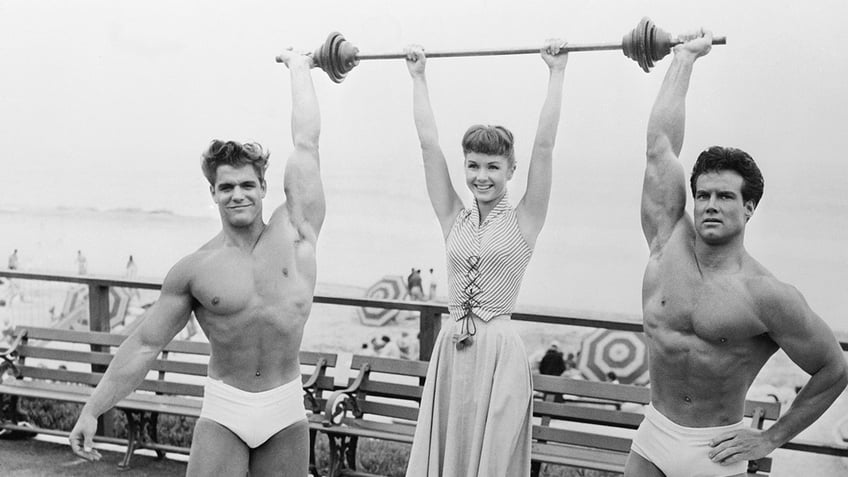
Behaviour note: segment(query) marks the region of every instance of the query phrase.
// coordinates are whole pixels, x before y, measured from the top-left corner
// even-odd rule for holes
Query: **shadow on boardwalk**
[[[185,476],[186,463],[168,459],[159,460],[151,456],[137,454],[133,457],[132,468],[128,470],[119,470],[117,464],[122,460],[123,454],[99,449],[103,459],[97,462],[88,462],[72,454],[68,445],[34,439],[28,440],[0,440],[0,475],[5,476],[26,477],[71,476],[87,477],[92,476],[150,477],[159,476]]]

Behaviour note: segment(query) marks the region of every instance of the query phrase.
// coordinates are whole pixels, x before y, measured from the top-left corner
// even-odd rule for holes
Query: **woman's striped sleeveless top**
[[[481,225],[479,211],[476,201],[471,209],[464,209],[459,213],[446,241],[449,294],[449,309],[451,317],[456,320],[463,318],[469,310],[485,321],[497,316],[512,313],[525,271],[533,251],[523,238],[518,225],[516,211],[511,207],[506,193]]]

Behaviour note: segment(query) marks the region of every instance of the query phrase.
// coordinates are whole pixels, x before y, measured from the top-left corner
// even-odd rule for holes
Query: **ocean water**
[[[405,44],[420,43],[430,51],[537,45],[545,38],[563,37],[574,43],[616,42],[645,15],[674,35],[703,26],[729,39],[697,63],[687,99],[686,137],[680,160],[688,170],[698,152],[713,144],[733,145],[750,152],[764,171],[767,191],[745,235],[748,250],[780,279],[795,285],[819,314],[836,329],[848,329],[848,162],[842,157],[848,148],[847,50],[831,46],[848,44],[848,30],[842,26],[848,6],[842,1],[793,2],[716,0],[696,4],[669,0],[572,2],[454,1],[436,0],[412,7],[386,6],[384,1],[284,4],[267,0],[209,5],[203,2],[112,2],[97,0],[82,3],[0,2],[0,29],[16,42],[0,42],[0,144],[5,182],[0,190],[0,257],[18,248],[25,268],[74,272],[76,250],[86,253],[92,274],[122,275],[128,255],[135,256],[141,276],[161,278],[175,261],[199,247],[219,230],[218,218],[199,170],[199,154],[213,137],[260,141],[272,151],[266,212],[282,201],[281,175],[290,146],[290,76],[273,58],[281,48],[315,49],[330,31],[340,31],[364,52],[400,51]],[[567,68],[549,214],[518,298],[521,305],[635,314],[640,310],[640,284],[648,252],[638,223],[647,118],[671,58],[666,58],[648,75],[617,51],[572,54]],[[443,241],[426,197],[418,142],[412,119],[409,75],[402,61],[362,61],[341,85],[330,82],[321,71],[312,72],[322,114],[321,158],[329,211],[318,249],[319,281],[366,287],[386,274],[406,275],[411,267],[434,270],[443,291],[445,282]],[[469,200],[461,178],[459,138],[471,123],[504,124],[515,133],[518,170],[509,188],[514,202],[522,196],[528,159],[547,80],[547,70],[537,55],[428,60],[428,82],[441,140],[457,189]]]
[[[565,190],[554,190],[549,214],[523,283],[518,305],[538,308],[638,315],[641,307],[639,288],[648,253],[638,221],[638,184],[611,179],[573,183]],[[123,276],[128,255],[133,254],[140,276],[161,279],[177,260],[197,249],[221,229],[216,210],[206,205],[192,216],[167,211],[21,208],[0,210],[0,252],[8,254],[17,248],[23,269],[75,273],[77,249],[87,255],[89,274]],[[385,275],[406,275],[411,267],[434,270],[440,293],[445,293],[444,248],[437,223],[418,179],[413,191],[391,182],[385,177],[366,175],[340,180],[330,175],[326,182],[328,213],[318,246],[319,282],[367,287]],[[780,279],[796,286],[811,305],[834,329],[848,330],[848,298],[843,291],[848,279],[848,204],[835,202],[813,205],[773,190],[774,197],[764,201],[748,228],[746,239],[748,250]],[[268,216],[279,195],[270,193],[265,205]],[[384,188],[376,191],[367,182],[383,180]],[[520,198],[520,191],[510,193],[514,203]]]

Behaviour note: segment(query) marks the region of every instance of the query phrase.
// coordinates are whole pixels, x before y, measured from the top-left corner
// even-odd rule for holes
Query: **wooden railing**
[[[89,326],[92,331],[110,331],[109,296],[109,287],[117,287],[156,290],[161,289],[161,283],[157,281],[90,276],[66,275],[51,273],[39,273],[5,270],[0,270],[0,277],[18,279],[85,284],[89,289]],[[433,345],[441,327],[441,316],[449,312],[445,305],[428,302],[401,301],[325,295],[314,295],[314,303],[359,307],[367,307],[415,311],[419,312],[419,321],[420,359],[429,360],[433,349]],[[637,316],[583,312],[577,313],[563,313],[537,312],[530,309],[520,307],[512,315],[512,320],[639,332],[644,330]],[[848,457],[848,448],[836,446],[826,443],[805,441],[796,439],[782,446],[782,448],[818,454]],[[839,341],[843,351],[848,351],[848,341]]]

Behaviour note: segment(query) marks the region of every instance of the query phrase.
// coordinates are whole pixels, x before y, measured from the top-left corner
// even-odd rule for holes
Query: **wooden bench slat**
[[[555,393],[614,401],[627,402],[646,404],[650,402],[650,389],[645,387],[604,382],[600,382],[537,374],[533,374],[533,389],[545,393]]]
[[[39,327],[19,326],[15,330],[16,335],[20,330],[26,330],[28,339],[85,344],[115,347],[119,346],[128,336],[99,332],[81,331]],[[165,347],[164,351],[188,354],[209,355],[211,349],[208,343],[179,340],[173,340]]]
[[[369,380],[361,384],[360,389],[369,395],[374,396],[415,400],[421,399],[423,389],[419,386],[375,381]]]
[[[595,424],[602,424],[631,429],[636,429],[645,417],[641,414],[633,412],[612,410],[580,405],[565,405],[561,403],[534,400],[534,416],[539,417],[548,417],[576,422]]]
[[[612,472],[622,472],[626,462],[627,454],[618,452],[600,449],[591,449],[584,447],[571,446],[534,442],[532,446],[532,454],[535,460],[540,462]]]
[[[628,453],[631,445],[631,439],[620,437],[601,435],[594,433],[557,428],[547,426],[533,425],[533,438],[537,440],[550,441],[578,446],[610,450],[620,452]]]
[[[23,376],[36,379],[43,379],[55,381],[63,381],[95,386],[97,385],[102,377],[102,373],[91,373],[26,366],[18,366]],[[136,388],[140,390],[170,394],[176,394],[192,396],[203,396],[203,385],[192,384],[169,381],[146,379]]]
[[[107,352],[90,352],[51,348],[44,346],[23,345],[19,347],[19,355],[25,358],[32,358],[45,359],[64,362],[76,362],[85,364],[108,365],[115,355]],[[207,376],[207,365],[203,363],[179,361],[161,358],[154,361],[150,371],[159,371],[198,376]]]
[[[418,407],[413,407],[390,403],[365,400],[358,403],[360,408],[364,413],[383,417],[403,419],[413,421],[417,420],[418,414]]]
[[[367,362],[370,366],[372,372],[391,374],[397,374],[407,376],[412,376],[422,378],[426,377],[428,362],[412,360],[401,360],[394,358],[389,358],[360,355],[353,355],[351,363],[351,369],[358,370]]]

